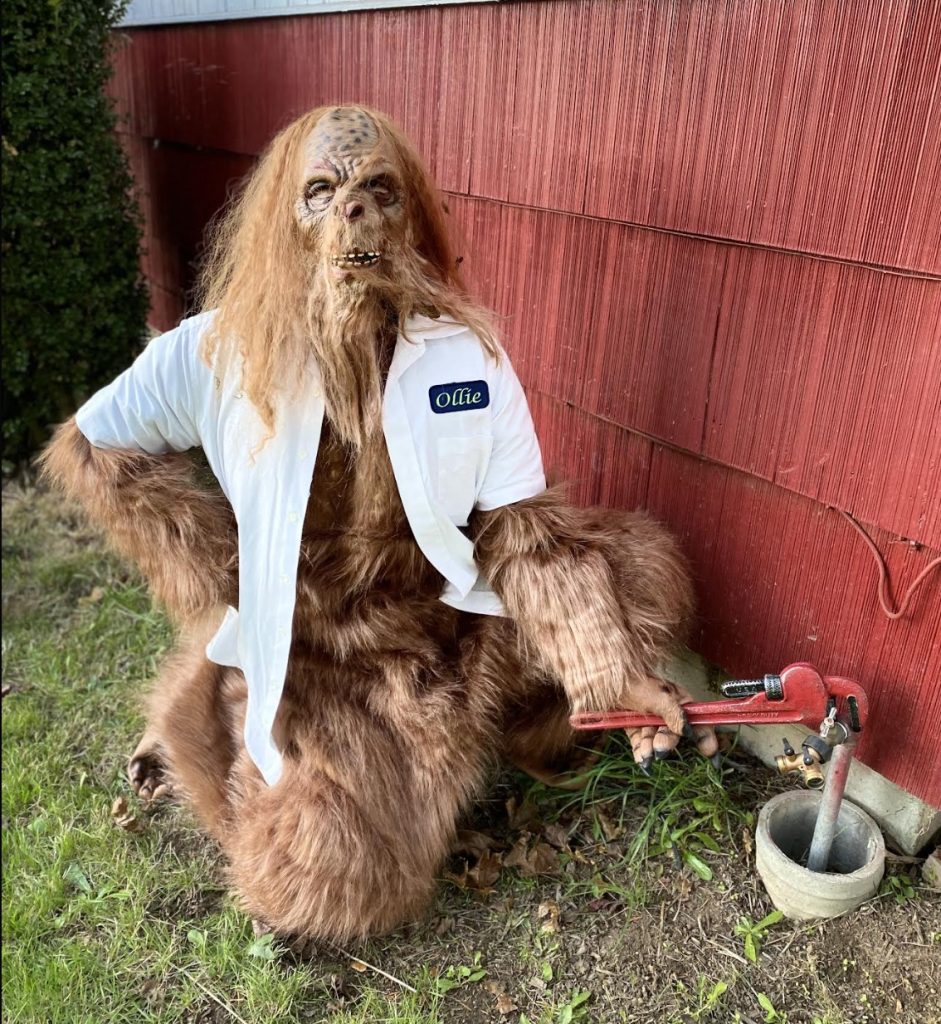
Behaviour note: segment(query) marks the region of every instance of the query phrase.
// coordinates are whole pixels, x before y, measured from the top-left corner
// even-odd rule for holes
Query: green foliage
[[[588,1009],[585,1004],[590,1000],[592,994],[588,991],[576,989],[564,1004],[559,1008],[557,1020],[559,1024],[568,1024],[585,1019]]]
[[[648,777],[638,772],[626,736],[614,735],[591,768],[584,773],[585,787],[568,801],[555,799],[560,812],[576,805],[585,810],[602,805],[613,826],[620,828],[629,807],[646,806],[643,820],[630,822],[631,839],[626,844],[625,863],[634,864],[666,854],[671,856],[676,867],[686,866],[703,881],[712,881],[714,872],[705,858],[719,853],[743,825],[751,825],[751,819],[724,785],[722,772],[697,754],[656,763],[654,772]],[[605,829],[600,818],[596,823],[596,835],[600,838]],[[599,881],[597,895],[606,890]]]
[[[50,426],[70,414],[83,399],[125,367],[139,348],[146,331],[147,298],[138,265],[140,226],[126,159],[115,134],[116,117],[103,89],[110,74],[111,30],[124,10],[122,0],[7,0],[3,17],[2,175],[4,210],[2,233],[3,271],[2,451],[5,471],[32,455],[48,435]]]
[[[700,976],[697,980],[697,990],[688,1007],[684,1019],[697,1023],[710,1019],[720,1009],[722,998],[729,989],[729,984],[723,980],[714,981],[704,976]],[[691,995],[682,982],[677,982],[677,991],[680,996],[689,999]]]
[[[783,919],[784,914],[776,909],[756,923],[746,916],[742,917],[734,929],[735,933],[743,938],[745,955],[753,963],[757,963],[758,957],[765,932]]]
[[[764,1018],[765,1024],[787,1024],[787,1020],[786,1015],[777,1011],[769,997],[764,992],[758,992],[757,997],[758,1003],[765,1014]]]
[[[449,965],[445,971],[436,978],[434,984],[434,992],[439,995],[443,995],[456,988],[471,984],[476,984],[486,977],[487,973],[486,969],[481,966],[482,955],[479,952],[475,954],[472,966],[462,965]]]
[[[903,874],[889,876],[883,881],[880,891],[880,895],[888,895],[893,897],[896,903],[903,904],[916,898],[916,893],[914,884],[910,876]]]

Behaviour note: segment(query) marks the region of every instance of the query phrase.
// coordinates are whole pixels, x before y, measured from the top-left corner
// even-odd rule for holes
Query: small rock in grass
[[[921,871],[922,879],[926,885],[937,890],[941,890],[941,847],[937,847],[928,857],[922,866]]]

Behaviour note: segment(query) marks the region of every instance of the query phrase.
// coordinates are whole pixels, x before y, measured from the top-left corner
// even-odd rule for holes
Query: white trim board
[[[126,28],[172,24],[304,15],[376,9],[399,8],[459,3],[484,3],[493,0],[131,0],[120,26]]]

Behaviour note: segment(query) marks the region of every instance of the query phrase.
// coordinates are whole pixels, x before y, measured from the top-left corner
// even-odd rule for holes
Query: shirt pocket
[[[466,526],[484,478],[492,444],[492,437],[480,435],[442,437],[437,439],[437,476],[436,485],[438,501],[450,520],[457,526]]]

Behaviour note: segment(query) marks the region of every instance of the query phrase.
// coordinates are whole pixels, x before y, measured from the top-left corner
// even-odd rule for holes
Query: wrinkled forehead
[[[349,174],[355,166],[374,156],[379,156],[381,137],[377,126],[367,113],[355,107],[337,107],[325,114],[317,123],[305,143],[304,152],[305,168],[312,169],[319,166],[333,169]]]

